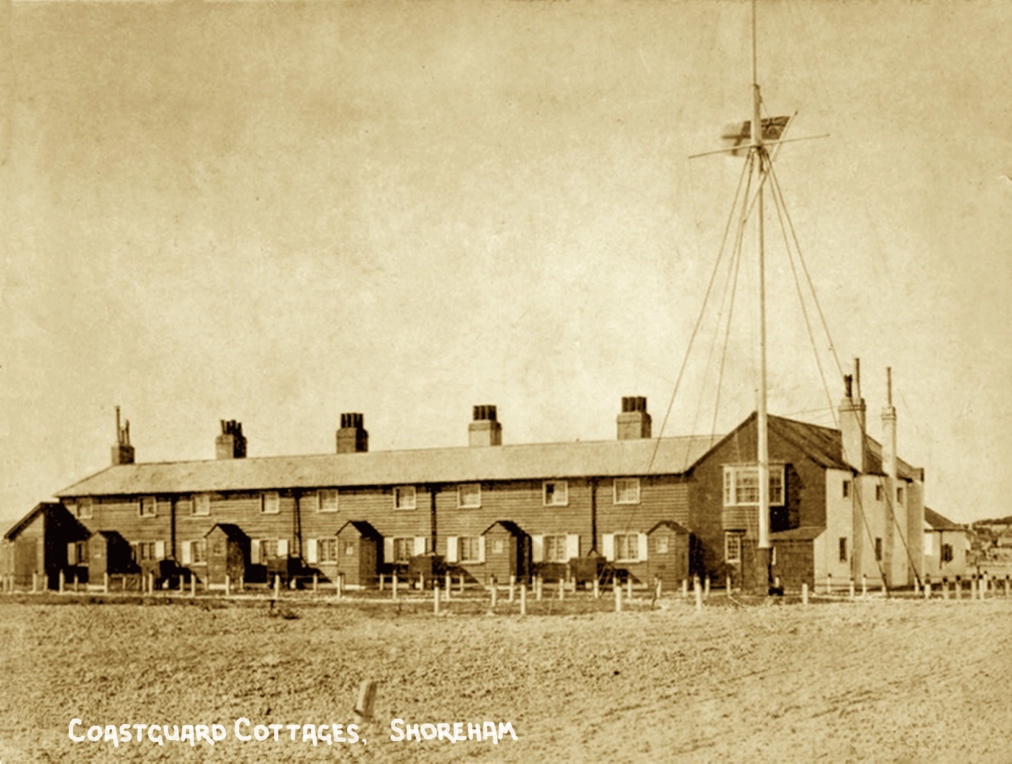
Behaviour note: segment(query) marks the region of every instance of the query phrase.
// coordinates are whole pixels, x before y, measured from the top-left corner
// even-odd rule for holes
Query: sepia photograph
[[[0,762],[73,761],[1009,762],[1012,757],[1012,396],[1012,4],[997,0],[0,0]]]

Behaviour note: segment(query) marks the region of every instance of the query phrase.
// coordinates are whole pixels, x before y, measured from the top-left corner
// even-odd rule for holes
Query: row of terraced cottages
[[[624,398],[615,441],[502,446],[502,428],[494,406],[475,406],[468,447],[370,453],[362,414],[343,414],[335,454],[246,459],[246,439],[238,422],[223,422],[213,461],[136,464],[127,428],[118,427],[112,466],[58,493],[59,503],[42,503],[6,533],[0,569],[24,586],[43,573],[53,587],[58,575],[97,582],[106,574],[154,573],[161,580],[190,575],[217,586],[227,575],[250,582],[311,575],[333,581],[340,575],[349,586],[375,586],[380,574],[434,577],[445,571],[482,583],[532,577],[588,579],[603,573],[672,587],[693,574],[760,590],[767,572],[756,568],[758,481],[755,414],[726,436],[653,438],[645,398]],[[884,448],[865,435],[865,401],[851,394],[849,379],[839,431],[770,416],[772,572],[788,586],[861,577],[902,587],[923,573],[923,474],[895,457],[895,412],[888,408],[884,418],[891,443]]]

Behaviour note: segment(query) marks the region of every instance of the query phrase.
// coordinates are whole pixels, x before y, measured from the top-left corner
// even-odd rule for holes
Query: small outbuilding
[[[138,569],[134,561],[131,546],[123,536],[116,531],[96,531],[87,542],[87,561],[89,581],[94,584],[101,584],[106,574],[115,575],[135,573]]]
[[[647,533],[648,552],[647,557],[647,577],[649,583],[659,579],[664,589],[673,589],[689,578],[689,562],[690,532],[685,527],[674,521],[662,520],[652,527]]]
[[[530,571],[531,553],[531,545],[530,536],[515,523],[508,520],[499,520],[490,525],[482,534],[484,541],[484,562],[485,574],[488,583],[494,577],[497,582],[507,583],[512,575],[518,580],[525,580]]]
[[[205,534],[207,553],[207,581],[209,585],[224,585],[226,574],[232,583],[236,584],[245,577],[250,555],[250,539],[237,525],[229,523],[217,523]]]
[[[348,521],[337,532],[337,574],[343,575],[345,584],[354,587],[367,587],[376,584],[382,559],[383,536],[367,521]]]

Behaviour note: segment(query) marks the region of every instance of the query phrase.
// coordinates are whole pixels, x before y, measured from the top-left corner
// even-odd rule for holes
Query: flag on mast
[[[739,156],[747,151],[751,144],[751,120],[729,124],[722,131],[722,139],[732,150],[730,155]],[[763,141],[776,141],[780,139],[786,130],[791,118],[790,116],[780,116],[761,119]]]

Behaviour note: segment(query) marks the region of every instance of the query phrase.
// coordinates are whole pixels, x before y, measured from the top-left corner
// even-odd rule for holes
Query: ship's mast
[[[760,89],[757,72],[756,15],[756,0],[752,0],[752,89],[753,101],[752,108],[750,157],[757,182],[757,204],[756,235],[758,259],[758,336],[759,368],[757,414],[757,448],[759,505],[758,512],[758,522],[757,567],[766,569],[767,584],[771,582],[771,560],[769,532],[770,498],[769,494],[770,482],[768,443],[766,336],[765,283],[764,218],[763,177],[767,170],[768,157],[763,144]]]

